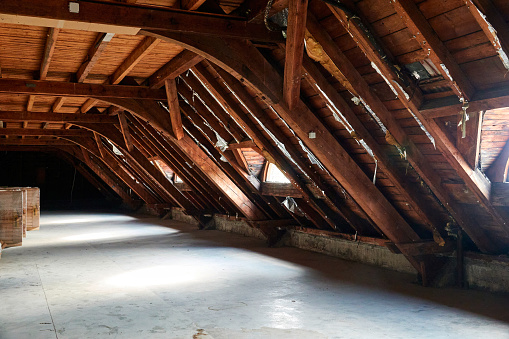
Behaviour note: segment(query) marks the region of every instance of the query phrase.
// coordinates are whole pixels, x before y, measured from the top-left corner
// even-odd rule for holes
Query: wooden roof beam
[[[203,35],[211,35],[241,39],[251,39],[261,41],[283,42],[281,33],[268,31],[264,25],[248,23],[244,18],[231,16],[211,14],[157,7],[142,6],[135,6],[118,2],[80,2],[80,13],[69,13],[68,0],[49,0],[42,2],[34,2],[30,0],[18,0],[16,4],[3,1],[0,4],[0,13],[14,15],[95,24],[109,25],[177,32],[185,32]]]
[[[458,65],[450,53],[428,22],[415,3],[411,1],[399,0],[393,0],[392,4],[398,14],[402,19],[424,51],[428,51],[429,57],[443,76],[443,78],[448,80],[454,93],[460,98],[467,100],[471,99],[475,90],[473,86]]]
[[[289,0],[288,23],[286,45],[286,52],[284,72],[283,95],[286,103],[290,109],[293,109],[300,99],[300,84],[302,76],[302,60],[304,48],[304,38],[306,23],[308,0]]]
[[[148,78],[146,82],[149,87],[153,89],[158,89],[165,85],[165,81],[168,79],[173,79],[177,77],[204,59],[203,57],[195,53],[188,50],[184,50],[159,69],[153,75]]]
[[[48,30],[47,37],[43,59],[41,63],[39,78],[41,80],[45,80],[49,69],[50,63],[52,59],[59,33],[61,29],[55,28],[49,28]]]
[[[130,98],[148,100],[166,100],[166,95],[164,90],[156,90],[141,86],[106,85],[96,84],[85,84],[65,82],[34,80],[8,79],[0,79],[0,93],[14,93],[34,95],[62,96],[75,97],[112,98]]]

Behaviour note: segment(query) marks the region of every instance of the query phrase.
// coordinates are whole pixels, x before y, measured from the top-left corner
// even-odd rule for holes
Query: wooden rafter
[[[99,101],[99,100],[91,98],[90,98],[85,101],[85,103],[80,107],[79,112],[82,113],[86,113],[96,105]]]
[[[98,61],[103,52],[108,44],[110,42],[114,35],[113,33],[101,33],[97,35],[97,36],[93,44],[89,50],[86,57],[85,61],[81,65],[78,70],[76,74],[76,81],[80,83],[84,81],[95,65]]]
[[[184,72],[192,67],[196,64],[203,60],[203,57],[193,52],[186,50],[184,50],[176,56],[163,66],[151,76],[148,78],[146,82],[149,87],[157,89],[162,87],[167,79],[173,79],[177,77]]]
[[[286,52],[284,74],[283,95],[289,108],[293,109],[300,99],[300,84],[302,76],[302,60],[304,48],[304,38],[306,23],[308,0],[289,0],[288,22],[286,46]]]
[[[120,83],[139,62],[156,47],[160,40],[152,37],[146,37],[135,49],[123,62],[115,71],[110,78],[110,84],[116,84]]]
[[[179,106],[177,88],[175,79],[167,79],[165,82],[165,88],[167,96],[168,107],[171,123],[173,135],[178,141],[184,137],[184,131],[182,125],[181,115]]]

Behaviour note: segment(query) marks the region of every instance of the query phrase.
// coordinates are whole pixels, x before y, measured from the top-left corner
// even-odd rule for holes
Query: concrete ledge
[[[473,257],[468,254],[465,258],[465,282],[468,287],[496,292],[509,292],[509,262],[508,258],[500,258],[484,255],[480,256],[476,255]]]
[[[284,245],[295,247],[349,260],[377,266],[401,272],[415,274],[416,271],[403,255],[393,253],[385,247],[324,236],[310,234],[294,230],[289,230],[284,238]]]
[[[175,220],[185,222],[195,226],[199,226],[199,222],[192,216],[185,214],[183,210],[179,208],[172,208],[171,213],[172,211],[172,219]]]
[[[265,236],[259,229],[252,227],[245,221],[241,219],[235,219],[235,218],[222,215],[214,215],[215,229],[227,232],[235,233],[264,240],[266,240]]]

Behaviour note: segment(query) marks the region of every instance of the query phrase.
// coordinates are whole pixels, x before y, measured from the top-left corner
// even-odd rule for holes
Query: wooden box
[[[21,246],[23,237],[23,189],[0,189],[0,240],[2,243],[2,247],[8,247]]]

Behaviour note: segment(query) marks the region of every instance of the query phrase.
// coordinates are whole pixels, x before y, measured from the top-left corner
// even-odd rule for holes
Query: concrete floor
[[[0,262],[0,338],[194,338],[452,338],[509,338],[509,297],[473,291],[424,288],[412,283],[414,277],[293,248],[268,248],[259,240],[217,231],[200,231],[183,223],[146,218],[136,218],[115,214],[96,214],[44,213],[40,231],[30,232],[22,247],[6,249]]]

